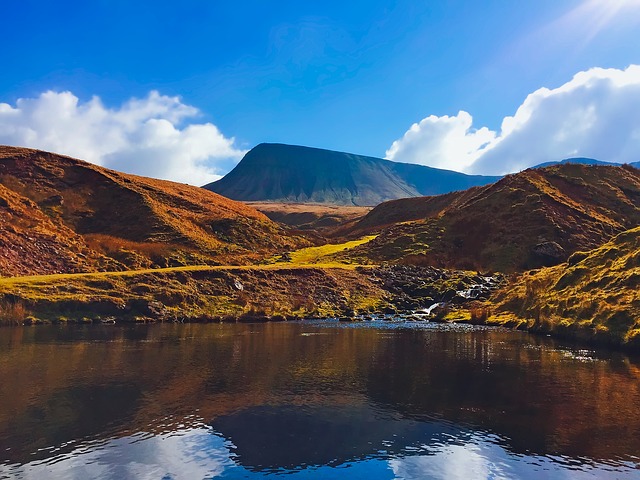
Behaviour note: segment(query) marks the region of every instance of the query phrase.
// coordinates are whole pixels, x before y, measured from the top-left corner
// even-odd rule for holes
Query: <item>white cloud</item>
[[[415,163],[455,170],[462,170],[471,165],[486,146],[495,140],[495,133],[486,128],[476,130],[472,129],[472,118],[470,114],[464,111],[460,111],[457,116],[445,116],[439,117],[432,115],[411,126],[401,139],[395,141],[386,153],[387,158],[408,163]]]
[[[179,98],[162,95],[154,90],[142,99],[133,98],[114,109],[105,107],[97,95],[87,102],[82,102],[71,92],[47,91],[35,98],[19,98],[14,106],[0,102],[0,143],[35,148],[64,154],[130,173],[200,185],[218,179],[231,162],[237,162],[245,152],[235,147],[233,138],[227,138],[211,123],[183,124],[200,114],[197,109],[181,102]]]
[[[529,95],[513,116],[504,117],[499,134],[484,128],[476,130],[472,128],[472,116],[462,111],[455,117],[429,117],[416,124],[400,139],[394,142],[387,152],[387,159],[447,168],[473,173],[502,174],[516,171],[547,161],[580,156],[621,163],[640,161],[640,65],[632,65],[624,70],[595,68],[578,73],[570,81],[555,89],[541,88]]]

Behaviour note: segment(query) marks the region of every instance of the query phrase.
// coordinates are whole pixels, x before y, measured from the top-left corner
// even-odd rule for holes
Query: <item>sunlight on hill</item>
[[[377,235],[370,235],[357,240],[347,242],[339,244],[328,244],[317,247],[311,247],[305,248],[292,252],[286,256],[282,257],[280,261],[287,261],[293,264],[299,265],[308,264],[317,264],[323,262],[334,262],[334,255],[367,243],[376,238]]]

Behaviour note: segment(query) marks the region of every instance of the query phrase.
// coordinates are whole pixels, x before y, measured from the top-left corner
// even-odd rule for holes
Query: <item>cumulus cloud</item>
[[[473,129],[471,115],[463,111],[454,117],[428,117],[411,127],[401,139],[395,141],[386,153],[388,159],[452,169],[472,173],[503,174],[520,170],[543,162],[579,156],[613,162],[628,163],[640,160],[640,78],[640,65],[632,65],[623,70],[596,68],[577,73],[570,81],[555,89],[541,88],[530,94],[514,114],[503,119],[500,132],[494,132],[486,128]]]
[[[460,111],[457,116],[445,116],[439,117],[432,115],[411,126],[401,139],[395,141],[386,153],[387,158],[408,163],[416,163],[441,168],[457,170],[463,170],[471,165],[477,158],[480,152],[495,140],[495,133],[485,127],[478,130],[472,129],[472,116],[464,111]]]
[[[180,98],[162,95],[154,90],[144,98],[133,98],[116,108],[107,108],[97,96],[83,103],[71,92],[47,91],[34,98],[19,98],[14,106],[0,102],[0,143],[35,148],[68,155],[125,172],[199,185],[218,179],[228,166],[239,160],[244,153],[234,145],[234,139],[225,137],[212,123],[187,123],[200,114],[197,109],[181,102]]]

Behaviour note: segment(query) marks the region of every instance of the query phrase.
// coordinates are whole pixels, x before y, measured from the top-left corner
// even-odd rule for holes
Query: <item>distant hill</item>
[[[576,157],[574,158],[569,158],[559,161],[551,161],[542,163],[537,165],[531,168],[542,168],[555,165],[571,163],[572,164],[597,165],[608,166],[619,166],[623,165],[619,163],[602,161],[590,158],[582,157]],[[640,161],[638,162],[630,163],[630,165],[636,168],[640,168]]]
[[[628,166],[618,167],[592,166],[567,163],[539,169],[531,169],[507,176],[494,184],[440,196],[404,199],[386,202],[376,207],[361,220],[335,233],[355,237],[376,232],[381,234],[366,246],[354,249],[350,254],[375,261],[396,261],[483,270],[516,271],[561,263],[575,251],[596,248],[618,233],[640,224],[640,170]]]
[[[297,230],[303,231],[307,234],[329,231],[348,222],[352,222],[360,219],[370,211],[372,207],[330,205],[326,204],[307,204],[264,202],[245,202],[250,206],[264,214],[272,220]]]
[[[235,200],[248,201],[266,201],[300,203],[315,203],[341,205],[372,206],[391,199],[440,194],[494,182],[501,177],[475,176],[418,165],[394,162],[382,159],[308,147],[265,143],[257,146],[248,152],[238,165],[222,179],[204,186],[205,188]]]
[[[72,158],[30,149],[0,146],[0,276],[91,271],[207,263],[247,263],[267,254],[301,245],[302,240],[288,235],[281,227],[253,208],[197,187],[120,173]]]

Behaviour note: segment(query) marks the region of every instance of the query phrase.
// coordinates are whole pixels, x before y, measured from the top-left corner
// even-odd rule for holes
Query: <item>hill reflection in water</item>
[[[36,477],[44,472],[67,477],[87,473],[91,477],[205,478],[220,474],[229,478],[290,473],[319,478],[375,474],[377,478],[420,478],[421,471],[435,478],[464,478],[467,471],[489,472],[497,478],[535,478],[535,472],[571,473],[616,478],[639,476],[637,453],[640,449],[640,367],[623,354],[589,352],[520,333],[463,327],[448,328],[423,324],[341,324],[313,323],[281,324],[107,326],[0,329],[0,476]]]

